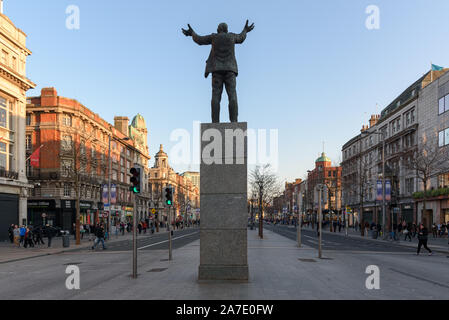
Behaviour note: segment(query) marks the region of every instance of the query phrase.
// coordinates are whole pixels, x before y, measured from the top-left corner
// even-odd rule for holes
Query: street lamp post
[[[386,212],[386,205],[385,192],[386,194],[385,185],[385,136],[383,132],[374,132],[368,133],[364,131],[364,132],[361,133],[361,135],[366,134],[368,135],[373,134],[381,135],[382,137],[382,229],[384,236],[384,240],[386,237],[386,228],[385,230],[386,224],[385,220]],[[363,215],[363,211],[361,214]],[[361,149],[360,152],[361,154]]]
[[[111,216],[112,212],[111,197],[111,173],[112,167],[111,148],[111,134],[107,137],[109,138],[108,147],[108,157],[109,161],[108,166],[108,200],[109,210],[107,220],[107,226],[108,236],[109,238],[111,227]],[[126,137],[122,139],[118,138],[112,138],[113,139],[119,141],[128,141],[131,139],[128,137]]]

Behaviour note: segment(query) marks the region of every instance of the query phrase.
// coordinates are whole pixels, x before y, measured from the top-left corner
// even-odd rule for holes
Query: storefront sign
[[[376,183],[377,189],[377,193],[376,200],[381,201],[382,199],[382,182],[381,180],[377,180],[377,185]]]
[[[103,184],[102,189],[102,202],[106,204],[108,203],[108,186],[107,184]]]
[[[55,202],[53,201],[33,201],[27,203],[28,208],[54,208],[55,206]]]
[[[386,180],[385,183],[385,200],[387,201],[391,201],[391,184],[390,180]]]
[[[117,188],[115,184],[111,184],[111,204],[115,204],[116,203],[117,193]]]

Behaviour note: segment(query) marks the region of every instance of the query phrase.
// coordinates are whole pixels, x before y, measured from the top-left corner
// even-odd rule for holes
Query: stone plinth
[[[214,124],[201,124],[200,200],[201,204],[200,253],[199,280],[248,280],[247,241],[247,123],[216,123]]]

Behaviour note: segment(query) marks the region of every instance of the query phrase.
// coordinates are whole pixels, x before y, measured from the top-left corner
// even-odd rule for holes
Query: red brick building
[[[133,204],[131,200],[129,173],[130,167],[137,163],[144,167],[145,175],[142,193],[137,202],[137,211],[139,219],[147,217],[149,212],[148,173],[148,147],[142,146],[133,138],[139,130],[146,132],[146,128],[134,128],[135,124],[141,120],[141,116],[136,116],[132,125],[128,127],[128,117],[115,117],[115,126],[110,124],[76,100],[59,96],[54,88],[43,88],[40,96],[28,98],[26,113],[26,151],[28,156],[41,146],[39,168],[34,168],[27,162],[27,178],[34,187],[28,200],[28,222],[35,225],[47,223],[60,227],[66,230],[71,230],[76,216],[75,202],[76,198],[75,179],[77,173],[79,177],[81,223],[94,223],[101,217],[107,200],[107,188],[109,173],[109,139],[111,139],[111,191],[112,195],[111,216],[115,221],[124,220],[133,214]]]
[[[309,202],[307,206],[310,211],[316,212],[318,208],[318,199],[315,199],[314,191],[316,186],[319,184],[325,184],[328,188],[329,192],[328,197],[328,201],[324,206],[323,210],[331,210],[337,213],[341,210],[341,166],[332,166],[331,159],[326,156],[324,151],[321,156],[316,160],[314,169],[308,173],[307,186],[307,198]]]

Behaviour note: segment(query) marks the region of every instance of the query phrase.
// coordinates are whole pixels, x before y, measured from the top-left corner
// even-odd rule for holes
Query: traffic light
[[[170,206],[173,205],[173,188],[171,187],[167,187],[165,190],[166,194],[165,195],[166,200],[166,204]]]
[[[130,169],[130,174],[132,175],[130,179],[130,181],[132,185],[129,190],[136,194],[139,194],[141,191],[142,180],[141,177],[141,168],[137,167],[134,167]]]

